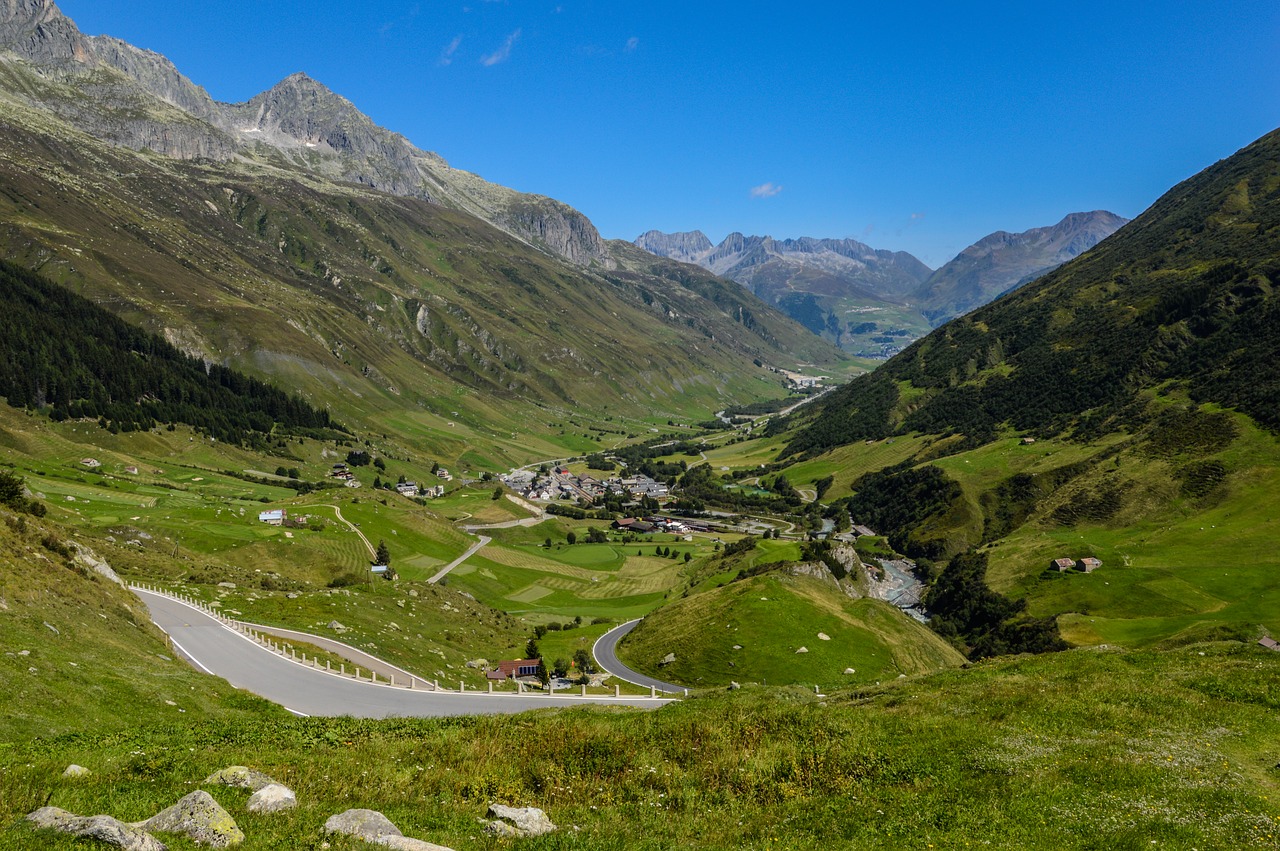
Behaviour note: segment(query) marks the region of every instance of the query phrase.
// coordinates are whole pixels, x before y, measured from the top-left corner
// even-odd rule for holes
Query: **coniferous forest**
[[[92,418],[117,431],[145,430],[161,424],[187,424],[223,441],[237,443],[277,429],[299,432],[341,430],[326,411],[318,410],[300,398],[228,368],[188,356],[158,336],[130,325],[84,298],[32,272],[0,260],[0,288],[6,308],[0,315],[0,393],[12,406],[48,410],[52,419]]]

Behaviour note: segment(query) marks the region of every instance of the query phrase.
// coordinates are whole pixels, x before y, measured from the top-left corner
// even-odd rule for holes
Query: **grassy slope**
[[[962,663],[964,659],[940,638],[888,605],[874,600],[850,598],[832,584],[774,572],[748,579],[676,601],[651,614],[624,642],[620,651],[625,662],[644,672],[690,686],[724,685],[733,680],[776,684],[809,683],[831,688],[842,683],[871,682],[927,672]],[[668,653],[674,653],[677,661],[664,667],[659,664]],[[828,642],[819,638],[819,632],[830,636]]]

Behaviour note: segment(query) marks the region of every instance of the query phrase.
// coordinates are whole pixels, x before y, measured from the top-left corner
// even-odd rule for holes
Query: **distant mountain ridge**
[[[634,245],[659,256],[697,265],[738,282],[767,303],[772,303],[815,333],[851,352],[871,357],[886,356],[927,330],[927,324],[907,303],[907,299],[929,276],[931,269],[909,253],[874,249],[854,239],[820,239],[808,237],[779,240],[769,236],[748,236],[734,232],[716,246],[700,231],[669,234],[654,230],[637,237]]]
[[[616,269],[616,262],[593,224],[581,212],[551,198],[520,193],[451,167],[439,155],[418,149],[402,136],[377,126],[350,102],[303,74],[295,74],[244,104],[220,104],[186,77],[164,56],[107,36],[87,37],[49,0],[0,0],[0,50],[7,50],[68,90],[69,98],[40,102],[80,129],[113,144],[182,159],[229,160],[246,157],[307,168],[329,178],[346,181],[468,212],[535,246],[580,265]]]
[[[933,273],[913,295],[925,316],[936,325],[980,307],[1001,295],[1035,279],[1090,249],[1126,224],[1129,220],[1108,211],[1070,213],[1054,226],[1035,228],[1019,233],[995,232],[978,241]]]

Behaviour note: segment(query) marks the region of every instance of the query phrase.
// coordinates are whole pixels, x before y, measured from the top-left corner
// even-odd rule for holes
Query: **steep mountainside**
[[[522,404],[667,417],[682,411],[715,411],[722,402],[781,392],[773,375],[750,364],[833,363],[841,354],[732,283],[649,255],[636,264],[634,248],[598,242],[609,262],[576,266],[465,213],[433,202],[434,196],[393,182],[404,171],[351,173],[352,163],[375,170],[435,160],[399,146],[404,140],[373,127],[350,104],[303,77],[294,77],[250,104],[234,108],[208,104],[210,120],[252,123],[260,142],[237,140],[174,102],[198,106],[206,101],[161,58],[110,40],[86,39],[49,3],[0,4],[3,35],[27,58],[0,57],[0,255],[46,274],[195,355],[270,378],[358,426],[407,408],[415,417],[464,419],[497,436],[552,419],[516,410]],[[552,242],[588,227],[566,211],[562,229],[544,214],[558,205],[513,194],[505,212]],[[452,186],[489,187],[473,177],[450,171]],[[135,69],[136,79],[106,63],[110,61]],[[516,403],[505,420],[495,403]],[[217,155],[225,143],[235,157]]]
[[[14,93],[55,112],[81,130],[110,143],[182,159],[228,160],[246,158],[291,165],[334,179],[361,184],[394,194],[423,199],[474,214],[531,244],[580,265],[609,269],[615,265],[596,229],[583,214],[550,198],[518,193],[453,168],[435,154],[418,149],[402,136],[378,127],[352,104],[300,73],[243,104],[221,104],[181,74],[165,57],[107,36],[85,37],[51,0],[1,0],[0,5],[0,48],[22,63],[38,69],[41,76],[66,87],[63,98],[47,99],[44,92],[17,88]]]
[[[988,303],[1000,295],[1029,282],[1092,248],[1129,221],[1105,210],[1086,213],[1072,213],[1054,226],[1038,228],[1015,234],[1001,231],[991,234],[966,249],[931,275],[914,295],[925,316],[936,325]]]
[[[1280,375],[1271,367],[1280,351],[1280,301],[1275,292],[1280,270],[1280,133],[1273,133],[1174,188],[1116,237],[1020,291],[938,329],[870,376],[857,380],[817,408],[815,419],[792,443],[792,451],[816,451],[851,441],[902,432],[961,432],[976,441],[988,441],[1003,424],[1043,434],[1072,430],[1097,434],[1122,426],[1139,391],[1172,382],[1196,399],[1235,407],[1270,428],[1280,428]]]
[[[767,303],[774,304],[814,332],[856,354],[873,357],[891,355],[928,327],[906,300],[930,274],[930,269],[909,253],[877,250],[855,240],[802,238],[784,240],[733,233],[715,247],[701,231],[671,234],[651,230],[634,240],[637,246],[657,255],[694,264],[737,281]]]

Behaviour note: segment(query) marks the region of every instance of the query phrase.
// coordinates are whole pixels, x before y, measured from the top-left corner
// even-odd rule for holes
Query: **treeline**
[[[162,424],[187,424],[223,442],[241,443],[276,430],[325,437],[343,429],[328,414],[297,397],[231,369],[188,356],[157,335],[136,328],[88,300],[21,267],[0,260],[0,287],[7,307],[0,315],[0,393],[14,407],[47,409],[54,420],[91,418],[114,431],[148,430]]]

